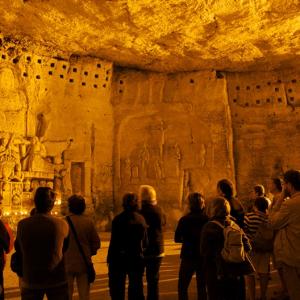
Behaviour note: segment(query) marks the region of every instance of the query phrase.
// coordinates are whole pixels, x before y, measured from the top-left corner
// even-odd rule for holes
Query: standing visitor
[[[166,223],[166,219],[164,214],[161,208],[157,205],[156,192],[152,186],[148,185],[141,185],[139,189],[139,197],[141,201],[142,205],[141,213],[144,217],[148,226],[147,230],[148,242],[148,246],[145,250],[145,266],[147,285],[147,300],[159,300],[159,272],[162,261],[164,254],[164,245],[163,228]]]
[[[283,197],[282,192],[283,188],[283,184],[281,179],[277,177],[275,177],[270,179],[269,184],[269,190],[271,201],[272,199],[271,204],[269,209],[270,213],[274,208],[276,210],[277,204],[281,205],[281,198]],[[274,251],[273,251],[272,255],[273,267],[278,270],[277,271],[281,282],[281,287],[282,285],[281,291],[276,291],[276,296],[273,298],[280,300],[288,300],[288,293],[287,289],[286,284],[283,277],[282,268],[276,261]],[[276,230],[275,233],[276,235]]]
[[[178,288],[178,296],[179,300],[188,300],[188,288],[194,273],[196,273],[197,289],[198,300],[206,300],[206,289],[205,278],[203,268],[203,260],[200,254],[200,242],[202,227],[207,223],[208,219],[204,212],[205,204],[203,196],[199,193],[190,193],[187,199],[190,211],[189,213],[181,218],[176,229],[174,238],[176,243],[182,243],[181,253],[180,255],[181,261],[179,273]]]
[[[233,183],[230,181],[226,179],[221,179],[217,184],[217,188],[218,194],[222,197],[223,197],[229,202],[230,206],[230,215],[237,224],[242,228],[243,228],[244,224],[244,210],[239,200],[235,197],[234,196],[234,190]]]
[[[63,220],[53,216],[50,213],[54,206],[55,196],[54,192],[48,187],[39,187],[36,191],[34,198],[34,202],[36,211],[34,215],[24,219],[19,222],[17,228],[17,234],[15,244],[15,249],[18,257],[22,257],[22,262],[21,266],[22,272],[22,277],[20,278],[21,292],[21,300],[42,300],[45,294],[49,300],[69,300],[68,288],[64,262],[64,253],[68,245],[68,237],[69,231],[68,224]]]
[[[69,291],[70,300],[73,298],[74,282],[76,280],[79,297],[80,300],[89,300],[90,284],[88,278],[88,271],[86,263],[87,261],[91,265],[91,256],[96,255],[97,251],[100,247],[100,240],[93,221],[87,216],[83,214],[86,208],[85,199],[79,195],[73,195],[68,200],[68,206],[70,214],[67,218],[67,222],[69,223],[70,238],[69,242],[69,246],[65,254],[65,258]],[[78,241],[85,257],[83,257],[78,245]]]
[[[125,300],[125,287],[126,277],[127,275],[129,280],[128,293],[128,300],[144,300],[143,287],[143,271],[144,267],[143,256],[144,248],[147,244],[147,226],[144,217],[138,213],[138,199],[136,194],[128,193],[123,196],[123,205],[124,211],[113,219],[112,224],[111,238],[108,253],[107,260],[109,272],[109,287],[112,300]]]
[[[5,265],[5,253],[9,253],[11,249],[12,240],[11,242],[11,240],[12,236],[10,228],[0,220],[0,270],[0,300],[4,300],[4,280],[3,273]],[[0,196],[0,204],[2,204],[2,196]]]
[[[257,197],[254,203],[253,212],[250,212],[245,215],[245,231],[249,238],[252,243],[253,249],[250,255],[251,261],[253,262],[258,278],[259,276],[261,300],[266,300],[267,290],[269,280],[270,272],[270,259],[272,250],[273,236],[273,232],[272,228],[271,230],[270,240],[263,240],[263,234],[266,236],[269,224],[268,223],[268,217],[267,213],[269,202],[267,198],[261,196]],[[246,277],[249,292],[250,300],[255,300],[255,274],[251,274]]]
[[[290,170],[285,173],[283,178],[284,196],[279,200],[270,213],[270,221],[273,228],[277,231],[274,244],[274,252],[277,265],[280,265],[287,288],[290,300],[299,300],[300,298],[300,250],[300,172],[296,170]],[[289,198],[284,201],[285,196]]]
[[[246,254],[251,248],[248,239],[238,225],[230,219],[230,204],[224,197],[219,197],[210,201],[209,206],[209,215],[210,221],[204,225],[201,236],[200,253],[203,257],[204,267],[208,298],[210,300],[245,300],[245,286],[244,275],[253,272],[253,268],[246,258]],[[229,262],[222,253],[229,253],[237,254],[238,258],[238,262]],[[224,234],[227,229],[233,230],[237,234],[231,235]],[[238,237],[238,241],[233,242],[229,240],[230,235],[235,238]]]

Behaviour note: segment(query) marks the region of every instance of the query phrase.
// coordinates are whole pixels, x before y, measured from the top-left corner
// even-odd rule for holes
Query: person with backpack
[[[213,300],[245,300],[245,286],[244,275],[252,273],[254,269],[247,257],[247,254],[251,249],[248,239],[243,231],[235,222],[230,219],[230,204],[224,197],[218,197],[210,201],[209,206],[209,216],[210,220],[203,228],[201,236],[200,253],[203,257],[205,278],[207,287],[208,299]]]
[[[180,219],[176,229],[174,239],[176,243],[182,243],[181,253],[180,255],[181,261],[179,273],[178,288],[178,296],[179,300],[188,300],[188,288],[194,273],[196,273],[197,288],[198,300],[207,300],[205,278],[203,270],[203,261],[200,255],[200,239],[203,226],[207,223],[208,219],[204,211],[205,206],[204,197],[199,193],[195,192],[188,195],[188,204],[191,211]]]
[[[269,279],[270,265],[270,260],[273,246],[273,242],[274,232],[270,225],[268,221],[267,211],[269,206],[269,202],[267,198],[262,196],[256,198],[254,202],[253,211],[246,214],[245,217],[245,231],[249,238],[251,242],[253,249],[250,254],[250,257],[253,264],[258,275],[260,283],[260,288],[261,300],[266,300],[266,297]],[[251,274],[246,277],[247,286],[248,286],[250,300],[255,300],[255,274]]]

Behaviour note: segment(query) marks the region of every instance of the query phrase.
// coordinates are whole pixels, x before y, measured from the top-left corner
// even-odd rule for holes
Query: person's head
[[[203,195],[197,192],[194,192],[189,194],[187,199],[188,201],[189,207],[191,212],[196,211],[202,211],[204,209],[205,205],[205,201]]]
[[[134,211],[138,210],[138,196],[134,193],[125,193],[122,200],[122,205],[125,211]]]
[[[298,191],[300,191],[300,172],[297,170],[288,170],[288,171],[284,173],[284,178],[283,176],[284,184],[284,189],[287,196],[291,196],[294,193]]]
[[[222,197],[226,198],[228,200],[232,199],[234,194],[234,192],[233,183],[227,179],[223,179],[219,181],[218,180],[217,186],[217,190],[219,195]]]
[[[141,201],[143,206],[143,204],[157,205],[156,193],[155,189],[152,186],[148,185],[141,185],[139,189],[139,198]]]
[[[265,194],[265,189],[263,185],[259,184],[256,184],[258,185],[255,185],[253,189],[254,189],[255,198],[256,197],[263,197]]]
[[[208,208],[208,216],[211,218],[215,218],[224,219],[224,220],[229,216],[230,212],[230,203],[223,197],[217,197],[210,201]]]
[[[70,213],[78,215],[84,214],[82,213],[85,211],[86,207],[85,199],[80,195],[75,195],[77,194],[70,196],[68,199],[68,206]]]
[[[270,184],[269,188],[270,192],[274,194],[274,193],[278,193],[282,192],[282,180],[280,178],[276,177],[275,178],[271,178],[270,180]]]
[[[255,199],[254,205],[254,209],[258,210],[259,212],[266,213],[269,206],[269,202],[267,198],[266,197],[262,197],[260,196]]]
[[[55,194],[51,188],[47,187],[38,187],[35,193],[34,200],[34,202],[37,214],[38,213],[47,213],[51,211],[54,205],[55,199]]]

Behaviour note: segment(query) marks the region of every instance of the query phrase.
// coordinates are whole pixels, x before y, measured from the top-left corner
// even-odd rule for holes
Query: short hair
[[[281,192],[282,190],[282,181],[281,179],[277,177],[278,178],[271,178],[271,179],[277,190]]]
[[[260,197],[265,195],[265,189],[263,185],[259,184],[254,186],[254,192],[258,195],[256,196],[260,196]]]
[[[265,197],[260,197],[262,196],[255,198],[254,206],[261,212],[266,213],[267,210],[269,206],[269,202],[267,198]]]
[[[217,218],[226,219],[226,218],[230,213],[230,204],[228,200],[223,197],[217,197],[212,200],[211,200],[209,204],[209,208],[208,213],[210,218],[216,217]]]
[[[155,189],[152,186],[148,185],[141,185],[139,189],[139,195],[142,202],[142,204],[150,204],[155,205],[157,204],[156,193]]]
[[[134,193],[125,193],[122,199],[122,205],[125,211],[126,210],[137,210],[138,206],[137,204],[138,202],[138,196]]]
[[[68,207],[70,212],[77,215],[80,215],[85,211],[86,207],[85,198],[80,195],[78,195],[74,194],[68,198]]]
[[[234,190],[233,184],[230,180],[226,179],[221,179],[223,180],[218,181],[217,185],[218,189],[222,192],[224,197],[228,200],[232,199],[233,198]]]
[[[189,206],[191,211],[199,211],[203,210],[205,205],[204,198],[202,194],[198,192],[192,192],[194,193],[190,193],[187,198]]]
[[[36,209],[36,212],[41,213],[47,213],[51,211],[54,205],[55,199],[55,194],[53,190],[51,188],[47,187],[38,187],[35,193],[34,200],[35,205]]]
[[[295,190],[300,191],[300,172],[297,170],[287,170],[289,171],[285,172],[283,178],[284,178],[284,182],[289,183],[292,185]]]

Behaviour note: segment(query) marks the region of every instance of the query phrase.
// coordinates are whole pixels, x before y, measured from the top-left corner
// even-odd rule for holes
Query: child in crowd
[[[271,252],[266,249],[261,248],[259,249],[255,247],[255,242],[256,236],[261,227],[268,223],[268,218],[267,211],[269,206],[269,202],[267,198],[262,196],[256,198],[254,203],[253,210],[245,215],[245,231],[253,244],[253,249],[250,255],[252,262],[254,266],[260,282],[261,300],[267,300],[266,296],[269,278]],[[246,277],[249,293],[250,300],[255,300],[255,273]]]

